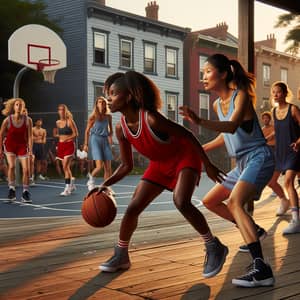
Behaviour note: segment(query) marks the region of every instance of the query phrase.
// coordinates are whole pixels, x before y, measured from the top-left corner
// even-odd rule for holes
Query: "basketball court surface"
[[[47,181],[38,181],[35,186],[30,188],[33,204],[24,204],[20,202],[21,192],[21,187],[17,187],[17,201],[12,204],[5,203],[7,195],[7,187],[4,183],[0,187],[0,218],[31,218],[46,217],[69,216],[81,215],[81,206],[84,196],[87,192],[86,179],[81,179],[76,181],[77,190],[71,196],[65,197],[58,196],[63,191],[64,185],[64,180],[54,179]],[[117,202],[119,215],[123,214],[140,179],[140,176],[128,176],[112,187],[116,195],[115,196]],[[147,209],[147,211],[159,211],[176,210],[172,200],[172,193],[166,190],[157,198],[153,201]],[[203,172],[199,188],[195,190],[192,202],[198,207],[201,206],[201,199],[214,184]],[[100,178],[97,182],[100,183]]]

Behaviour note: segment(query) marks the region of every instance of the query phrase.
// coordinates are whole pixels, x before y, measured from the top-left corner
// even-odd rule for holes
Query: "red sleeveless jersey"
[[[15,126],[13,122],[12,116],[11,114],[8,118],[8,125],[7,134],[4,143],[4,148],[6,153],[9,154],[15,155],[20,157],[28,155],[28,120],[26,116],[23,117],[23,122],[21,126],[19,127]]]
[[[133,134],[127,126],[124,115],[121,118],[121,125],[123,133],[126,138],[138,152],[146,157],[150,159],[150,164],[144,174],[143,179],[160,185],[170,190],[175,188],[180,171],[185,168],[190,168],[195,170],[199,175],[200,180],[201,168],[202,163],[198,148],[186,137],[179,137],[171,136],[168,141],[164,141],[155,135],[148,122],[148,111],[139,110],[139,127],[137,133]]]

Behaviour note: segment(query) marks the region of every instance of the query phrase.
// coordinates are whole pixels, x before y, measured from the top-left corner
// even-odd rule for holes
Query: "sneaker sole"
[[[7,204],[15,203],[16,199],[17,198],[14,198],[10,199],[4,200],[4,203],[9,203]]]
[[[249,253],[250,252],[249,249],[247,249],[239,248],[239,252],[244,253]]]
[[[282,235],[288,235],[295,234],[299,234],[300,233],[300,229],[292,232],[283,232]]]
[[[212,277],[216,275],[221,271],[226,260],[226,258],[229,252],[228,247],[225,246],[225,247],[222,260],[220,265],[213,271],[208,273],[204,273],[202,274],[204,278],[208,278]]]
[[[101,271],[106,272],[112,273],[116,272],[120,270],[126,270],[130,268],[131,264],[132,263],[126,263],[128,264],[124,264],[117,267],[111,267],[100,265],[99,268]]]
[[[255,281],[251,282],[243,280],[237,279],[232,279],[232,284],[241,287],[249,287],[247,288],[256,287],[273,286],[275,282],[275,279],[273,278],[269,278],[264,280],[259,281]]]
[[[21,197],[21,202],[24,203],[32,203],[32,200],[26,200],[22,198]]]

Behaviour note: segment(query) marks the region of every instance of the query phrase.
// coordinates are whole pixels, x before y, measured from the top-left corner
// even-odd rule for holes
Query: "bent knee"
[[[183,199],[179,198],[174,197],[173,201],[176,208],[181,212],[186,211],[191,204],[191,202],[186,200],[181,200]]]

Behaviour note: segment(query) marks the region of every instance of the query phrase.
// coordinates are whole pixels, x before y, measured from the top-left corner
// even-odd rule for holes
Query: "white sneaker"
[[[60,193],[60,196],[67,196],[71,195],[71,189],[66,187],[62,193]]]
[[[46,176],[45,178],[41,173],[39,176],[39,179],[44,180],[42,181],[46,180]]]
[[[290,206],[289,200],[285,199],[281,199],[281,203],[278,209],[277,208],[276,216],[283,216],[288,210]]]
[[[70,192],[76,191],[77,188],[75,184],[71,184],[70,188]]]
[[[291,221],[288,226],[289,227],[286,227],[283,231],[283,235],[291,234],[300,233],[300,221],[291,220]]]

